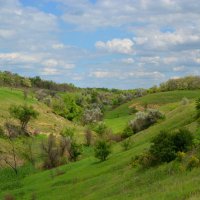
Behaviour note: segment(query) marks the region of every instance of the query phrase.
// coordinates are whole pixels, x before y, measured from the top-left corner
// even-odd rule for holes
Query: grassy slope
[[[6,120],[10,121],[11,119],[8,111],[10,106],[14,104],[21,105],[26,104],[31,105],[39,112],[39,116],[38,119],[31,121],[29,125],[29,129],[33,132],[33,131],[37,131],[44,134],[57,133],[58,133],[66,126],[75,127],[79,133],[82,132],[82,128],[78,126],[76,126],[67,120],[52,113],[51,109],[45,105],[39,102],[33,97],[29,95],[27,100],[24,100],[24,98],[23,91],[15,89],[11,90],[10,88],[0,88],[0,125],[3,125]]]
[[[156,124],[148,129],[137,134],[132,137],[134,142],[130,150],[123,152],[119,144],[113,145],[113,152],[107,161],[100,163],[91,155],[91,156],[78,162],[69,164],[58,168],[62,173],[57,176],[52,176],[52,174],[56,174],[56,170],[46,171],[37,173],[20,180],[7,183],[7,190],[0,194],[0,196],[8,193],[12,193],[19,199],[31,199],[33,193],[37,199],[42,199],[40,200],[54,199],[59,200],[72,199],[76,200],[81,199],[85,200],[110,199],[120,200],[123,199],[153,200],[190,199],[200,199],[199,185],[200,183],[200,169],[195,169],[190,172],[178,173],[171,173],[171,168],[174,163],[166,164],[143,171],[131,167],[130,163],[131,157],[140,154],[144,149],[149,147],[151,138],[157,134],[160,130],[165,129],[169,130],[184,126],[187,126],[197,132],[198,126],[194,119],[195,111],[194,103],[192,100],[190,104],[183,106],[175,102],[180,100],[184,95],[181,94],[177,99],[177,93],[170,93],[171,98],[167,100],[167,97],[163,98],[164,104],[159,108],[166,113],[166,119]],[[196,97],[200,94],[198,92],[190,93],[187,97]],[[148,99],[148,95],[140,99],[141,102]],[[12,190],[8,188],[11,183]],[[154,98],[152,94],[149,98],[150,99]]]
[[[146,104],[151,105],[155,105],[159,107],[164,105],[167,104],[171,104],[167,107],[171,106],[171,110],[172,109],[177,106],[182,99],[182,98],[187,97],[185,98],[192,99],[198,97],[198,94],[200,97],[200,90],[195,90],[197,91],[177,91],[165,92],[147,95],[143,97],[135,99],[133,101],[123,104],[120,106],[111,111],[105,113],[105,122],[115,133],[120,132],[122,131],[128,122],[130,120],[134,118],[134,114],[132,115],[129,114],[130,108],[133,105],[138,105],[142,107]],[[165,108],[160,107],[162,111],[165,111]]]

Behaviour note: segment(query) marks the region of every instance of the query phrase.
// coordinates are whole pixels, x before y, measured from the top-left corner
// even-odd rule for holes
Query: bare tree
[[[50,169],[58,166],[60,162],[60,152],[58,147],[56,143],[56,138],[52,133],[50,136],[49,134],[48,140],[45,142],[43,141],[41,146],[42,150],[42,155],[44,159],[44,167],[48,169]]]
[[[14,141],[12,140],[14,140],[12,136],[12,128],[11,130],[10,126],[5,126],[7,131],[8,139],[10,146],[10,151],[2,151],[0,152],[1,154],[1,160],[3,160],[7,166],[8,166],[14,171],[17,176],[18,172],[18,167],[17,156],[17,152]]]
[[[88,127],[85,132],[85,138],[87,147],[88,146],[90,146],[92,142],[92,132]]]

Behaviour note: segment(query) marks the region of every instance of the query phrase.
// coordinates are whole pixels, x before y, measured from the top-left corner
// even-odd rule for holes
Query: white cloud
[[[122,62],[126,64],[134,64],[135,62],[136,61],[132,58],[124,58],[126,59],[122,59]]]
[[[183,66],[177,66],[179,67],[175,67],[174,66],[173,71],[178,72],[184,71],[185,69],[185,67]]]
[[[95,47],[96,45],[96,48],[101,50],[105,50],[109,52],[116,53],[126,54],[130,54],[134,52],[133,49],[133,45],[134,45],[133,41],[127,38],[123,39],[120,39],[116,38],[109,41],[105,42],[100,41],[96,42]]]
[[[150,72],[144,71],[134,71],[130,72],[114,71],[103,71],[97,70],[99,71],[94,71],[90,73],[91,78],[92,77],[101,78],[108,78],[117,77],[119,79],[124,79],[132,77],[137,78],[152,78],[157,79],[166,77],[165,76],[165,75],[157,71]]]
[[[49,75],[57,75],[61,74],[61,71],[57,70],[59,69],[51,68],[46,68],[46,67],[43,69],[41,74],[44,75],[48,76]]]

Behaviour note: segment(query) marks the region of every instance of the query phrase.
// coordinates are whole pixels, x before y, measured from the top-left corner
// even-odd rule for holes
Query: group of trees
[[[58,91],[74,91],[79,90],[72,84],[65,84],[67,83],[59,84],[52,81],[44,80],[43,80],[38,76],[31,78],[23,77],[17,74],[7,71],[1,72],[0,70],[0,86],[18,87],[27,88],[37,88],[49,90]]]
[[[146,91],[149,93],[152,93],[168,91],[179,90],[189,90],[200,89],[200,76],[186,76],[186,77],[174,79],[171,79],[165,82],[160,84],[160,86],[154,86]]]

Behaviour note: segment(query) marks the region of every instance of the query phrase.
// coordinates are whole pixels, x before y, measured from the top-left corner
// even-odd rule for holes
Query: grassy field
[[[131,137],[133,142],[130,150],[123,151],[120,143],[113,144],[112,149],[112,153],[107,161],[100,163],[94,158],[92,149],[88,149],[88,157],[77,162],[62,166],[56,169],[45,171],[35,171],[27,167],[22,168],[18,178],[5,170],[0,172],[0,200],[7,194],[12,194],[19,200],[23,199],[26,200],[32,199],[45,200],[51,199],[62,200],[69,199],[76,200],[80,199],[87,200],[107,199],[120,200],[132,199],[143,200],[183,200],[187,199],[194,200],[200,199],[200,192],[199,188],[200,180],[200,167],[191,171],[183,172],[177,170],[176,161],[145,170],[140,169],[131,165],[131,158],[136,155],[140,154],[144,150],[149,147],[152,138],[159,133],[159,131],[164,129],[171,130],[186,126],[192,130],[195,136],[200,133],[198,124],[195,120],[195,108],[194,99],[198,97],[200,93],[199,91],[181,91],[179,92],[173,92],[149,95],[133,101],[118,108],[107,114],[107,119],[114,119],[117,127],[116,131],[121,128],[119,124],[118,118],[115,117],[117,112],[121,114],[120,120],[127,119],[129,121],[127,112],[128,106],[139,102],[144,103],[159,104],[159,109],[165,113],[166,118],[153,126]],[[186,105],[181,105],[180,100],[185,96],[191,99],[190,103]],[[159,96],[164,96],[162,102],[158,101]],[[30,174],[28,177],[23,174]]]
[[[105,113],[105,120],[106,125],[112,129],[114,133],[122,132],[128,122],[132,119],[134,119],[134,114],[129,115],[131,114],[130,113],[131,106],[135,106],[138,110],[143,109],[145,105],[150,108],[157,108],[164,112],[172,110],[180,104],[182,99],[185,97],[192,100],[200,96],[200,90],[195,90],[197,91],[175,91],[158,93],[147,95],[143,97],[135,99],[116,108],[112,110]],[[164,105],[166,105],[167,104],[166,108]]]

